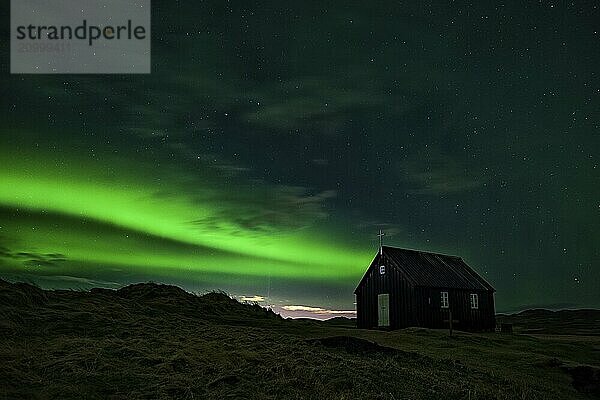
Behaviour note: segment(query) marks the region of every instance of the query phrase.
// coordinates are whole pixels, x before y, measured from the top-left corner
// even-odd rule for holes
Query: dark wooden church
[[[495,324],[494,288],[480,276],[459,257],[434,253],[385,246],[381,246],[379,252],[370,265],[354,292],[356,296],[357,324],[358,328],[377,328],[394,329],[412,326],[432,328],[448,328],[451,322],[455,329],[471,331],[494,331]]]

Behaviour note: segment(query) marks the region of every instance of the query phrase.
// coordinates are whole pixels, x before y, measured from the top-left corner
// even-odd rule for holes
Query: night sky
[[[378,248],[377,230],[386,231],[385,244],[460,255],[496,288],[497,311],[512,311],[530,307],[600,307],[600,78],[600,9],[596,2],[422,3],[380,2],[154,1],[152,15],[152,75],[9,75],[8,2],[2,4],[0,127],[0,277],[58,288],[118,287],[127,283],[149,280],[177,284],[194,291],[218,289],[272,306],[286,315],[332,316],[355,309],[353,290]]]

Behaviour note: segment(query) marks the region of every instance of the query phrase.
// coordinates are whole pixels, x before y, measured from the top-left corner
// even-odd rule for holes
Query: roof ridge
[[[463,260],[461,260],[463,264],[462,266],[463,270],[467,272],[467,274],[477,280],[482,284],[489,289],[495,290],[491,284],[482,276]]]
[[[462,259],[462,257],[455,255],[437,252],[430,251],[426,250],[415,249],[400,247],[385,245],[381,246],[384,248],[388,248],[396,250],[410,251],[414,252],[430,254],[461,259]]]

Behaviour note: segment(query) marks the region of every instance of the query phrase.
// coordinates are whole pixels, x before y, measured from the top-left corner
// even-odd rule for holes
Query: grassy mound
[[[542,309],[530,309],[515,314],[501,315],[497,316],[500,323],[510,323],[514,325],[516,330],[521,333],[554,334],[593,335],[600,335],[600,310],[589,309],[567,310],[554,311]]]
[[[177,287],[150,283],[133,285],[117,290],[95,289],[88,291],[44,291],[33,286],[0,282],[0,399],[388,399],[588,399],[597,396],[596,373],[600,360],[598,338],[585,336],[553,338],[512,335],[458,333],[451,337],[444,331],[413,329],[390,332],[357,330],[346,320],[339,319],[329,323],[303,320],[286,320],[256,305],[242,304],[222,293],[190,294]]]

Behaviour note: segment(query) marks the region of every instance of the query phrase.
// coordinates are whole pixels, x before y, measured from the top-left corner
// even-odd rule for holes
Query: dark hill
[[[190,299],[194,297],[193,295],[176,286],[152,283],[139,283],[126,286],[117,290],[116,294],[122,297],[130,299],[141,299],[150,300],[167,297],[168,298]],[[108,294],[110,292],[104,292]]]
[[[5,307],[25,307],[43,304],[47,302],[46,292],[35,286],[25,283],[10,283],[0,279],[0,306]]]
[[[136,325],[153,324],[147,319],[177,319],[178,323],[183,319],[193,319],[200,323],[217,322],[238,325],[259,325],[266,321],[270,324],[278,323],[282,320],[280,316],[260,306],[241,303],[223,293],[209,293],[202,295],[195,295],[175,286],[151,283],[142,283],[127,286],[117,290],[97,288],[87,291],[65,290],[44,290],[26,283],[9,283],[0,279],[0,334],[17,334],[26,336],[36,332],[57,329],[61,332],[76,332],[83,331],[93,334],[104,333],[112,329],[112,324],[115,320],[126,321]]]
[[[517,332],[532,334],[536,333],[541,334],[580,335],[600,335],[600,310],[591,309],[561,310],[555,311],[544,309],[532,309],[513,314],[500,314],[496,316],[499,323],[512,323]]]

